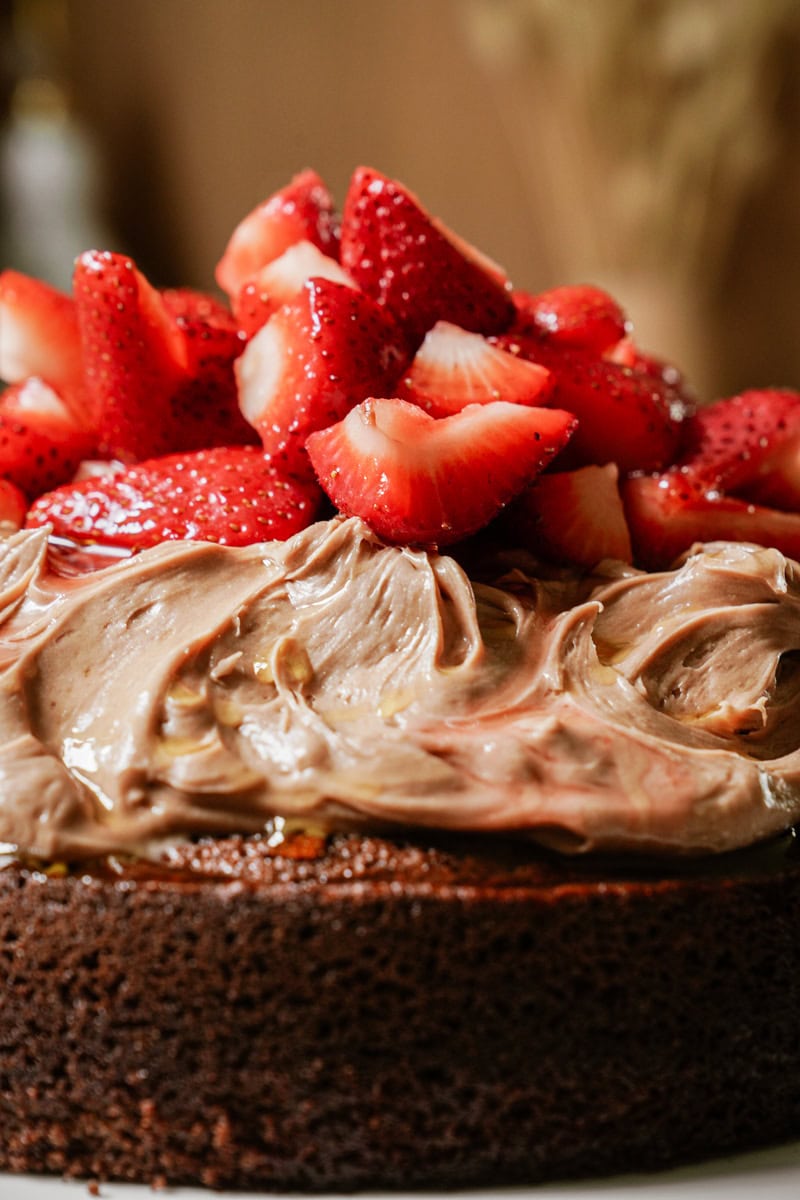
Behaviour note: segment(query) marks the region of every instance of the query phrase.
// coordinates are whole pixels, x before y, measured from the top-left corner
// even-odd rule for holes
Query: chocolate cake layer
[[[352,836],[292,841],[277,854],[263,839],[232,839],[187,846],[169,869],[114,863],[62,874],[13,863],[0,873],[0,1169],[219,1187],[327,1189],[498,1184],[658,1167],[800,1135],[800,854],[791,836],[770,848],[698,864],[663,866],[564,861],[514,843],[464,838],[422,843]]]

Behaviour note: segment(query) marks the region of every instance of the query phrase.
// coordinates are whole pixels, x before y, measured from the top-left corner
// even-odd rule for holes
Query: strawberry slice
[[[791,390],[763,389],[747,391],[700,409],[686,425],[685,451],[678,463],[683,474],[710,491],[722,491],[792,509],[800,509],[800,475],[795,467],[800,449],[800,393]]]
[[[215,296],[209,293],[186,287],[161,288],[160,295],[168,312],[181,324],[190,324],[194,323],[237,332],[238,324],[231,310]]]
[[[320,495],[317,486],[284,477],[254,447],[219,447],[192,453],[167,456],[52,491],[35,502],[29,513],[27,524],[33,527],[51,523],[55,535],[80,543],[99,542],[136,551],[170,540],[202,540],[233,546],[288,537],[306,527],[314,518]]]
[[[440,321],[425,336],[423,343],[396,389],[396,395],[417,404],[435,417],[450,415],[473,403],[485,404],[497,400],[540,406],[546,404],[553,387],[552,375],[546,368],[495,347],[481,335],[466,331],[448,322]]]
[[[419,344],[426,331],[442,318],[473,332],[498,333],[510,325],[515,312],[506,275],[497,265],[447,229],[445,225],[427,213],[414,194],[400,184],[364,166],[354,173],[344,207],[341,238],[341,262],[358,285],[381,305],[391,310]]]
[[[411,402],[394,399],[369,399],[352,410],[340,423],[308,437],[307,450],[323,488],[340,511],[363,518],[385,540],[400,543],[445,545],[457,541],[487,524],[563,447],[576,424],[571,414],[556,410],[540,409],[502,402],[471,406],[438,421]]]
[[[48,284],[8,268],[0,274],[0,378],[9,383],[20,382],[35,375],[65,397],[75,396],[74,404],[80,409],[79,398],[83,381],[83,368],[79,330],[74,300]]]
[[[407,359],[402,336],[391,317],[357,289],[317,277],[306,282],[297,298],[280,309],[252,339],[236,365],[242,413],[261,436],[264,449],[284,471],[308,474],[310,470],[304,447],[308,434],[338,422],[357,403],[372,393],[383,394],[391,390]]]
[[[228,331],[207,327],[186,329],[191,375],[169,398],[169,411],[174,430],[170,438],[170,450],[187,451],[222,445],[238,445],[257,444],[259,440],[257,433],[243,416],[239,407],[235,366],[245,344],[238,334],[232,335]]]
[[[0,395],[0,477],[9,481],[32,498],[71,479],[81,460],[94,452],[95,435],[76,420],[71,411],[54,390],[35,376],[7,388]]]
[[[305,170],[293,178],[288,185],[260,204],[249,214],[236,227],[216,268],[216,282],[232,298],[237,296],[249,278],[295,243],[302,240],[310,241],[327,255],[338,259],[338,222],[331,194],[318,174],[312,170]]]
[[[170,398],[187,380],[185,340],[163,299],[126,256],[108,252],[90,251],[78,257],[74,277],[74,291],[83,347],[88,401],[102,451],[124,459],[145,458],[174,448],[175,432],[169,405]]]
[[[622,484],[623,501],[637,563],[649,570],[664,569],[695,543],[728,540],[745,542],[774,547],[793,559],[800,559],[800,514],[783,512],[718,493],[710,494],[677,471],[660,476],[634,476]]]
[[[681,439],[686,407],[685,399],[665,382],[612,362],[576,351],[561,350],[546,343],[543,339],[506,334],[492,340],[500,347],[546,367],[552,372],[554,383],[552,402],[576,414],[580,423],[563,461],[564,468],[615,462],[623,474],[634,470],[655,471],[674,461]]]
[[[672,388],[684,401],[687,411],[687,416],[693,411],[696,403],[695,393],[682,371],[674,364],[655,355],[642,351],[630,337],[625,337],[603,353],[603,357],[610,361],[657,380]]]
[[[795,435],[774,448],[760,470],[758,476],[739,489],[738,494],[753,502],[789,512],[800,512],[800,436]]]
[[[631,541],[618,484],[618,471],[614,463],[601,466],[591,465],[572,471],[543,474],[514,501],[508,512],[509,525],[516,543],[530,548],[533,553],[555,562],[591,567],[603,559],[614,559],[632,563]]]
[[[311,242],[304,240],[293,244],[278,258],[269,263],[249,279],[232,303],[240,330],[249,338],[263,326],[272,314],[298,294],[307,280],[313,277],[324,278],[352,287],[356,286],[336,260],[324,254]]]
[[[552,343],[562,347],[579,349],[600,354],[624,338],[628,324],[623,310],[607,292],[593,285],[569,285],[552,288],[537,295],[515,290],[513,297],[517,313],[513,327],[514,331],[530,335],[544,336]]]
[[[169,398],[170,421],[174,428],[171,449],[186,451],[221,445],[256,444],[259,437],[240,412],[234,364],[245,348],[246,340],[233,314],[213,297],[186,289],[168,289],[160,293],[183,338],[182,356],[186,363],[187,378]]]

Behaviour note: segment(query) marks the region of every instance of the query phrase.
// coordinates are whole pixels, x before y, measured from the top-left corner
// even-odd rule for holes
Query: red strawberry
[[[95,444],[94,435],[76,421],[70,410],[54,391],[40,379],[34,377],[13,385],[0,394],[0,478],[9,480],[32,498],[70,479],[81,461],[93,452]]]
[[[505,272],[427,213],[413,193],[396,182],[364,166],[355,172],[346,198],[342,224],[341,262],[358,285],[394,314],[418,342],[440,318],[472,331],[487,333],[500,332],[509,325],[515,313]]]
[[[170,289],[162,293],[165,304],[172,314],[183,337],[183,357],[186,362],[187,377],[169,397],[170,419],[174,427],[171,439],[173,450],[187,451],[219,445],[256,444],[259,437],[240,412],[234,364],[246,346],[246,339],[232,313],[211,296],[182,289]]]
[[[695,408],[696,396],[686,378],[679,368],[672,363],[657,356],[641,351],[630,337],[626,337],[604,352],[603,357],[610,361],[629,368],[637,373],[651,377],[673,389],[685,403],[688,415]]]
[[[0,274],[0,378],[9,383],[20,382],[31,376],[39,377],[64,396],[80,394],[83,380],[83,368],[77,316],[72,298],[43,282],[8,268]]]
[[[535,295],[520,291],[514,292],[513,297],[517,311],[513,329],[518,332],[546,337],[549,341],[562,347],[579,349],[600,354],[625,336],[627,324],[624,312],[613,298],[600,288],[590,285],[569,285],[554,288]]]
[[[13,483],[5,479],[0,479],[0,526],[4,527],[4,531],[19,530],[24,523],[28,505],[27,499],[21,490]]]
[[[758,477],[739,489],[739,494],[747,499],[757,503],[790,512],[800,512],[800,434],[789,438],[781,445],[775,448],[764,463]]]
[[[800,508],[800,477],[794,468],[800,442],[800,393],[788,390],[766,389],[748,391],[700,409],[686,425],[685,450],[679,462],[682,473],[708,490],[737,493],[748,498],[774,499],[778,507]]]
[[[309,279],[296,299],[279,310],[251,341],[236,365],[242,413],[260,434],[265,450],[281,468],[293,473],[310,471],[304,448],[307,435],[341,420],[352,406],[370,394],[390,392],[405,362],[402,339],[392,319],[363,294],[351,287],[323,279]]]
[[[169,397],[169,409],[175,430],[171,438],[171,449],[187,451],[222,445],[238,445],[257,444],[259,440],[257,433],[243,416],[239,407],[235,365],[244,345],[243,341],[231,338],[227,332],[209,327],[190,331],[190,353],[192,360],[192,376]]]
[[[268,263],[280,256],[289,246],[301,240],[310,241],[327,255],[338,258],[338,224],[332,198],[322,179],[313,170],[306,170],[293,178],[287,186],[256,207],[235,229],[216,268],[216,279],[220,287],[231,297],[237,296],[248,279]]]
[[[572,563],[589,567],[606,558],[632,562],[631,541],[618,485],[618,472],[614,463],[602,466],[590,465],[574,471],[542,474],[517,499],[509,509],[508,518],[518,543],[530,548],[535,553],[558,563]]]
[[[174,448],[174,431],[169,404],[171,396],[187,381],[185,340],[163,299],[127,257],[107,252],[89,251],[78,257],[74,278],[74,290],[82,339],[88,399],[102,450],[129,460],[148,457]]]
[[[481,335],[469,332],[441,320],[426,335],[422,345],[396,389],[396,395],[418,405],[435,417],[447,416],[473,403],[483,404],[498,400],[540,406],[546,403],[553,387],[551,375],[547,369],[494,346]]]
[[[747,542],[776,547],[791,558],[800,559],[800,514],[783,512],[720,494],[709,494],[700,486],[676,471],[660,476],[632,477],[622,484],[622,495],[637,563],[648,569],[664,569],[695,543],[728,540]]]
[[[494,339],[497,345],[547,367],[552,372],[555,383],[552,402],[577,415],[580,424],[564,458],[564,468],[615,461],[622,473],[634,470],[658,470],[674,460],[682,435],[682,420],[687,408],[682,397],[662,381],[635,372],[629,368],[575,351],[561,351],[537,339],[508,334]]]
[[[168,311],[180,324],[199,323],[216,328],[229,330],[234,334],[238,329],[238,324],[232,312],[212,294],[185,287],[161,289],[160,295]]]
[[[219,447],[142,462],[111,474],[61,488],[40,498],[30,509],[28,526],[52,524],[55,535],[81,543],[99,542],[138,550],[169,540],[200,540],[235,546],[288,537],[306,527],[314,517],[320,494],[316,486],[283,477],[254,447]]]
[[[391,542],[446,545],[479,530],[548,463],[565,444],[575,424],[570,413],[500,402],[470,406],[447,418],[436,420],[415,405],[399,399],[370,399],[353,409],[340,423],[308,437],[308,452],[324,490],[343,512],[361,517],[380,535]]]
[[[304,240],[296,243],[250,278],[232,302],[239,327],[248,338],[261,328],[275,311],[293,299],[300,291],[305,281],[313,277],[324,278],[346,285],[354,286],[348,275],[336,260],[322,253],[313,243]]]

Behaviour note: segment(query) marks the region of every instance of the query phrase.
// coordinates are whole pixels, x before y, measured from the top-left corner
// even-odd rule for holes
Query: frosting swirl
[[[488,582],[471,582],[453,558],[384,545],[359,521],[340,519],[314,526],[286,542],[231,549],[200,543],[168,544],[85,577],[58,580],[46,571],[46,531],[17,534],[0,545],[0,841],[46,858],[78,858],[111,852],[154,853],[166,840],[196,832],[260,831],[274,817],[334,827],[413,825],[458,830],[513,830],[562,849],[702,853],[744,846],[787,828],[800,817],[800,570],[776,551],[740,544],[711,544],[668,573],[645,574],[610,563],[589,579],[536,579],[516,566]]]

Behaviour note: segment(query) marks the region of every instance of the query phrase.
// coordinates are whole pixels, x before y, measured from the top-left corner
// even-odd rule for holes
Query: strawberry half
[[[241,411],[260,434],[265,452],[286,472],[310,473],[304,446],[309,434],[340,421],[353,406],[372,393],[383,394],[391,390],[407,359],[402,336],[391,317],[355,288],[324,279],[309,279],[295,300],[281,308],[253,338],[236,364]]]
[[[644,375],[663,383],[673,390],[684,401],[687,418],[694,409],[696,404],[696,396],[686,377],[676,365],[655,355],[642,351],[630,337],[625,337],[602,354],[607,360],[629,368],[636,373]]]
[[[338,222],[331,194],[318,174],[312,170],[305,170],[293,178],[288,185],[265,200],[243,219],[235,229],[216,268],[216,282],[232,298],[237,296],[249,278],[295,243],[304,240],[311,242],[327,255],[338,259]]]
[[[94,434],[76,420],[71,411],[55,392],[40,379],[33,377],[9,387],[0,394],[0,477],[10,481],[31,498],[59,485],[71,478],[82,459],[90,455],[95,447]]]
[[[27,524],[33,527],[51,524],[56,535],[80,543],[100,542],[137,551],[170,540],[200,540],[235,546],[288,537],[311,524],[321,495],[317,486],[282,477],[254,447],[219,447],[142,462],[119,471],[58,489],[40,498],[30,509]]]
[[[380,304],[390,310],[418,343],[437,320],[447,320],[467,330],[485,333],[499,333],[511,323],[515,312],[507,278],[501,268],[451,232],[423,208],[416,196],[402,185],[369,168],[362,167],[355,171],[345,202],[341,235],[341,263],[359,286]]]
[[[533,553],[558,563],[571,563],[591,567],[603,559],[616,559],[628,563],[632,562],[632,545],[618,484],[618,471],[614,463],[601,466],[591,465],[573,471],[542,474],[514,502],[508,512],[508,524],[516,543],[528,547]]]
[[[554,383],[552,402],[576,415],[580,423],[565,456],[564,468],[615,462],[622,473],[638,470],[655,471],[674,461],[682,436],[682,424],[686,409],[684,398],[663,381],[639,373],[627,367],[576,351],[559,350],[540,339],[507,334],[493,340],[500,347],[546,367],[552,372]]]
[[[74,275],[74,292],[83,347],[88,399],[101,450],[128,460],[144,458],[173,449],[175,432],[169,405],[170,398],[187,380],[185,341],[162,296],[154,289],[127,256],[108,252],[90,251],[78,257]]]
[[[678,464],[683,475],[710,491],[731,493],[792,509],[800,509],[800,474],[797,469],[797,458],[800,451],[800,393],[790,390],[765,389],[751,390],[700,409],[686,425],[685,450]]]
[[[417,404],[435,417],[450,415],[473,403],[485,404],[497,400],[540,406],[546,404],[553,387],[551,373],[545,368],[494,346],[481,335],[466,331],[445,321],[439,321],[428,333],[396,390],[396,395]]]
[[[513,327],[514,331],[546,337],[551,343],[568,348],[575,348],[600,354],[624,338],[628,324],[623,310],[607,292],[593,285],[569,285],[557,287],[537,294],[515,291],[513,297],[517,313]]]
[[[182,357],[186,364],[186,378],[169,397],[169,419],[172,426],[171,449],[186,451],[221,445],[257,444],[258,436],[239,410],[237,385],[234,364],[245,348],[246,341],[233,314],[213,297],[183,289],[168,289],[161,295],[182,336]]]
[[[161,288],[160,295],[168,312],[180,323],[197,323],[216,328],[229,330],[234,334],[239,328],[234,316],[229,308],[212,294],[185,287]]]
[[[307,450],[323,488],[340,511],[363,518],[385,540],[400,543],[446,545],[457,541],[486,525],[564,446],[576,423],[570,413],[500,402],[470,406],[456,414],[437,421],[415,405],[399,399],[369,399],[351,411],[340,423],[308,437]]]
[[[252,276],[232,302],[239,329],[249,338],[263,326],[272,314],[298,294],[307,280],[313,277],[324,278],[349,286],[356,286],[336,260],[322,253],[313,243],[303,240],[292,245],[280,256]]]
[[[81,408],[79,398],[83,381],[83,367],[77,315],[72,298],[43,282],[8,268],[0,274],[0,378],[9,383],[17,383],[33,376],[38,377],[66,398],[71,398],[71,406]]]
[[[794,560],[800,558],[800,514],[783,512],[722,494],[711,495],[677,471],[660,476],[635,476],[622,483],[622,495],[636,562],[648,570],[665,569],[680,555],[696,543],[726,540],[746,542],[775,547]]]

